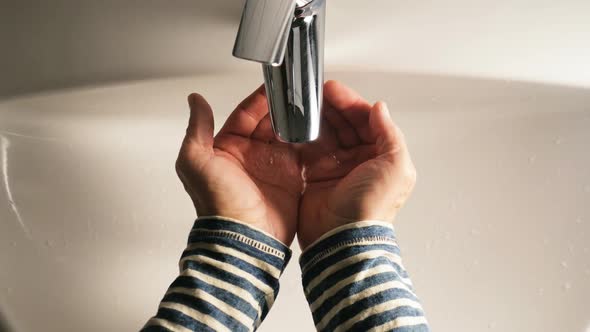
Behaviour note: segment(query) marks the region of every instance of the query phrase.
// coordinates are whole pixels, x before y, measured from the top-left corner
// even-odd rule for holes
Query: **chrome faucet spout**
[[[323,97],[324,57],[325,0],[294,0],[290,1],[264,0],[247,0],[233,54],[237,57],[262,63],[265,83],[273,128],[280,140],[293,143],[302,143],[312,141],[319,137],[321,113]]]

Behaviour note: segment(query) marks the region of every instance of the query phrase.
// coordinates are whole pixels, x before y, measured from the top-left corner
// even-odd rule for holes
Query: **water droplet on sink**
[[[456,201],[451,201],[449,207],[450,205],[450,210],[452,211],[456,211],[457,209],[457,205]]]
[[[536,162],[537,158],[537,156],[535,155],[531,155],[529,158],[529,162],[530,164],[534,164]]]

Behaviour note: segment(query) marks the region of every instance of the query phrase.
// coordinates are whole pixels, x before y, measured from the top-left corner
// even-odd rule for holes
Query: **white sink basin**
[[[590,320],[590,198],[590,90],[545,85],[417,75],[338,73],[327,76],[344,80],[372,100],[381,99],[388,101],[394,118],[405,131],[420,175],[417,190],[398,220],[398,234],[407,264],[434,331],[587,331]],[[174,172],[175,157],[185,129],[188,113],[185,98],[192,90],[206,95],[216,110],[217,128],[239,100],[258,85],[259,75],[216,76],[141,82],[36,95],[0,102],[0,310],[14,331],[136,331],[156,310],[157,304],[177,272],[177,262],[194,218],[193,208]],[[300,285],[296,255],[282,281],[280,297],[261,331],[314,331]]]

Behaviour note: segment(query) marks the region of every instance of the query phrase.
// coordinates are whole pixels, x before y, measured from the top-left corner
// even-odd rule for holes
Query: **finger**
[[[341,146],[345,148],[350,148],[359,145],[361,141],[352,125],[345,120],[340,112],[337,111],[332,107],[329,106],[324,109],[325,118],[335,130],[339,140]]]
[[[376,143],[378,154],[385,154],[389,153],[394,154],[407,154],[407,147],[405,137],[402,132],[393,121],[389,110],[387,106],[384,102],[378,102],[373,106],[373,110],[370,114],[370,131],[372,138]]]
[[[214,119],[213,112],[210,106],[203,96],[193,93],[188,98],[190,109],[190,116],[185,138],[185,144],[207,148],[213,147]]]
[[[246,137],[250,137],[257,127],[262,119],[268,114],[268,105],[264,85],[262,85],[248,97],[234,110],[225,123],[219,134],[231,134]]]
[[[324,114],[320,126],[320,134],[318,139],[310,144],[308,145],[315,147],[320,147],[323,149],[330,149],[334,150],[339,147],[339,143],[335,128],[333,127]]]
[[[270,115],[271,114],[267,114],[259,123],[254,131],[251,136],[253,139],[258,140],[265,142],[276,141],[276,137],[273,130]]]
[[[325,84],[324,93],[325,99],[332,108],[341,114],[343,119],[347,121],[357,134],[357,136],[364,142],[372,144],[369,126],[369,117],[371,110],[371,105],[356,92],[338,81],[329,81]]]

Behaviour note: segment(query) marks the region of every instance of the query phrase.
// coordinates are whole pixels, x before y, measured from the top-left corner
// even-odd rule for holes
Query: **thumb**
[[[193,93],[188,98],[190,109],[190,116],[185,138],[185,144],[192,147],[197,146],[201,148],[211,148],[213,145],[214,121],[213,111],[208,103],[203,96]]]

